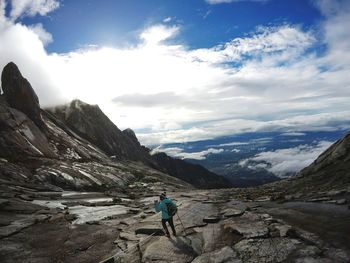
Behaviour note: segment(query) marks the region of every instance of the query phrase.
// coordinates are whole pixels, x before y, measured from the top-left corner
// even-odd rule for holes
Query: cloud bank
[[[252,169],[265,169],[274,174],[282,178],[298,172],[305,167],[309,165],[323,152],[328,148],[329,148],[332,142],[325,141],[321,141],[314,145],[302,145],[292,148],[284,149],[280,149],[273,151],[263,152],[258,154],[252,158],[247,159],[240,162],[240,165]]]
[[[175,40],[181,36],[181,26],[168,21],[164,24],[151,25],[140,32],[137,43],[124,47],[88,47],[65,53],[48,53],[45,48],[55,37],[40,24],[27,26],[21,23],[20,19],[25,16],[46,15],[59,8],[59,2],[54,0],[24,1],[11,1],[0,0],[0,69],[10,61],[14,61],[37,92],[42,106],[51,106],[64,103],[76,98],[99,106],[121,129],[129,127],[135,129],[142,143],[149,145],[176,142],[194,141],[245,132],[266,131],[296,132],[318,130],[344,129],[350,127],[344,120],[350,120],[350,111],[348,105],[350,97],[349,77],[350,65],[350,37],[347,26],[350,22],[350,1],[317,1],[315,5],[325,17],[318,29],[306,29],[299,25],[287,24],[272,26],[260,26],[246,35],[209,48],[191,49],[184,43]],[[324,53],[317,52],[317,45],[325,46]]]
[[[269,0],[205,0],[207,3],[212,4],[224,4],[238,2],[245,2],[243,1],[252,2],[265,2]]]
[[[220,149],[210,148],[206,150],[198,152],[184,152],[183,148],[176,147],[172,147],[164,148],[161,146],[159,146],[152,150],[151,154],[154,154],[159,152],[163,152],[173,157],[183,159],[189,159],[202,160],[206,159],[208,155],[215,154],[219,154],[225,151],[223,150],[225,149]]]
[[[46,15],[56,9],[59,8],[60,4],[58,0],[11,0],[11,6],[12,8],[10,13],[10,17],[13,21],[20,17],[27,16],[34,16],[38,14],[42,16]]]

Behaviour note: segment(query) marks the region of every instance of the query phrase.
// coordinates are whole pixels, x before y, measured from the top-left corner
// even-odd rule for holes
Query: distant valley
[[[346,130],[335,130],[333,131],[322,131],[312,132],[308,131],[296,132],[265,132],[247,133],[210,140],[182,143],[166,144],[158,146],[153,146],[153,152],[161,151],[166,153],[171,156],[186,160],[195,164],[200,164],[216,174],[222,175],[228,179],[234,186],[241,187],[254,186],[279,180],[294,175],[302,169],[310,164],[324,151],[333,143],[344,136]]]

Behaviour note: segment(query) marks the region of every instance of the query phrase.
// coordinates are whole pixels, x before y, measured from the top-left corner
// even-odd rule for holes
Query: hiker
[[[162,212],[162,225],[166,234],[164,234],[168,237],[170,237],[170,235],[168,229],[166,225],[166,222],[168,222],[172,230],[174,236],[176,237],[176,233],[173,221],[173,217],[176,213],[177,211],[177,207],[175,203],[169,198],[167,197],[165,192],[163,192],[159,197],[160,201],[155,200],[154,203],[155,208],[156,212]]]

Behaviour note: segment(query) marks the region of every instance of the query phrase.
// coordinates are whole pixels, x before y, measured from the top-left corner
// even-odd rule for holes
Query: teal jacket
[[[176,204],[169,198],[165,198],[165,199],[159,202],[157,202],[154,204],[156,212],[162,212],[162,219],[167,219],[171,218],[171,216],[168,212],[168,210],[166,204],[166,203],[170,203],[174,205],[176,208]]]

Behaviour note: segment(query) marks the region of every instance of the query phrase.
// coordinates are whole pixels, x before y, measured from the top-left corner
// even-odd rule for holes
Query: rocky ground
[[[123,194],[111,191],[103,193],[99,192],[47,191],[31,190],[34,194],[30,195],[27,188],[23,187],[21,196],[19,187],[15,198],[0,200],[1,211],[0,232],[0,262],[196,262],[350,262],[350,256],[350,211],[347,205],[349,192],[333,193],[332,199],[308,200],[271,201],[271,196],[261,196],[251,200],[242,194],[242,189],[213,190],[182,190],[174,185],[167,189],[167,195],[175,199],[179,207],[179,217],[175,217],[177,237],[166,238],[162,232],[159,214],[155,214],[152,201],[157,198],[156,194],[164,190],[166,185],[156,185],[139,182],[128,187],[128,191]]]

